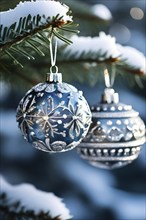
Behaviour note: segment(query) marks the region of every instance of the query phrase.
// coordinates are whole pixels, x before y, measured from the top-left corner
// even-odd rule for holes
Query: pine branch
[[[34,78],[33,79],[33,75],[29,76],[24,72],[23,73],[22,68],[20,71],[18,67],[17,69],[15,68],[13,67],[15,66],[9,66],[9,67],[5,64],[0,63],[0,68],[2,73],[3,72],[6,74],[2,74],[1,80],[9,81],[11,79],[12,82],[14,83],[14,82],[19,85],[19,83],[21,80],[23,85],[23,81],[24,82],[30,86],[37,84],[39,81],[38,79],[37,81],[36,77]],[[4,75],[6,75],[5,79],[4,76]],[[17,80],[15,80],[16,78]],[[18,81],[18,84],[17,82]]]
[[[3,218],[3,220],[11,220],[9,219],[14,220],[61,220],[59,216],[57,217],[51,218],[49,215],[49,213],[43,213],[43,212],[39,214],[36,216],[34,212],[32,211],[25,212],[21,211],[18,213],[13,212],[15,211],[11,211],[10,212],[9,207],[6,207],[0,206],[0,213],[2,214]],[[17,207],[17,204],[16,205]]]
[[[67,64],[70,65],[80,64],[84,65],[84,64],[88,63],[90,67],[90,63],[92,66],[92,63],[96,65],[97,66],[101,64],[103,64],[105,66],[111,65],[111,67],[113,63],[114,64],[116,65],[116,70],[120,69],[121,73],[124,72],[128,73],[129,74],[137,75],[142,76],[144,75],[144,72],[140,69],[135,69],[131,66],[127,65],[126,67],[125,63],[120,60],[120,58],[112,58],[112,57],[103,61],[96,59],[89,59],[91,58],[83,59],[84,58],[73,59],[73,56],[72,59],[66,60],[58,60],[58,63],[59,67],[60,65],[62,66]],[[45,66],[48,66],[48,64],[44,62],[42,62],[37,65],[41,67]]]
[[[14,31],[15,26],[16,28],[16,23],[15,23],[9,28],[4,28],[3,34],[0,39],[0,50],[4,50],[16,44],[20,43],[24,40],[28,40],[28,39],[33,37],[36,33],[41,34],[41,31],[45,31],[46,30],[50,33],[52,33],[52,30],[59,28],[61,29],[61,26],[64,26],[65,23],[61,22],[61,20],[60,19],[56,20],[56,18],[52,21],[49,22],[47,18],[46,21],[47,22],[43,25],[38,25],[38,26],[33,22],[30,23],[30,25],[31,29],[28,29],[27,24],[27,22],[25,27],[23,27],[23,24],[25,20],[28,22],[31,20],[31,15],[28,15],[28,17],[20,18],[19,22],[18,23],[18,27],[22,26],[20,27],[23,29]],[[34,20],[36,19],[37,24],[38,23],[41,17],[38,15],[36,16],[34,16],[33,19]],[[68,28],[68,31],[73,32],[77,32],[74,30],[69,30]],[[48,38],[43,35],[46,41]],[[62,30],[66,30],[64,29],[62,28]],[[69,23],[71,23],[70,21]],[[2,28],[2,25],[1,26]],[[34,27],[36,28],[33,28]],[[49,34],[48,35],[49,37]],[[48,41],[49,43],[49,40]]]
[[[116,44],[116,39],[110,35],[106,35],[104,32],[100,32],[98,37],[82,37],[74,36],[70,39],[74,42],[73,43],[70,47],[67,47],[63,50],[62,59],[63,62],[77,63],[81,62],[88,63],[92,63],[109,65],[110,64],[115,63],[116,67],[121,69],[121,70],[125,71],[142,76],[146,74],[146,70],[145,66],[146,60],[145,56],[139,51],[134,48],[126,46],[126,47],[123,46],[119,44]]]
[[[87,82],[92,85],[103,78],[103,69],[106,65],[110,69],[112,69],[112,65],[116,65],[117,76],[119,74],[127,78],[131,76],[132,80],[142,86],[142,83],[145,78],[145,58],[143,54],[133,48],[127,47],[123,47],[117,44],[115,38],[105,34],[105,33],[100,34],[99,37],[79,37],[75,36],[71,38],[67,34],[76,33],[74,22],[65,20],[64,24],[62,14],[58,13],[51,17],[45,14],[42,9],[41,15],[36,12],[36,14],[31,13],[31,19],[26,17],[27,16],[22,17],[17,28],[18,32],[22,32],[20,36],[16,35],[16,39],[12,37],[12,40],[17,40],[17,36],[19,38],[19,42],[14,42],[14,44],[10,41],[6,41],[5,44],[1,44],[2,49],[0,55],[0,64],[2,67],[0,70],[4,78],[5,79],[9,78],[13,84],[21,80],[25,82],[33,85],[45,78],[44,73],[48,72],[49,66],[48,58],[49,54],[50,34],[52,34],[59,38],[63,42],[58,49],[57,59],[57,63],[64,76],[64,80],[70,81],[73,80],[78,80],[81,82]],[[92,7],[83,7],[84,3],[80,5],[77,4],[77,1],[71,2],[69,0],[68,4],[73,8],[75,17],[80,17],[83,22],[82,15],[87,16],[90,27],[92,19],[100,25],[99,19],[103,20],[103,24],[107,20],[110,23],[109,14],[108,12],[105,18],[100,17],[99,9],[96,15]],[[18,66],[16,68],[9,63],[9,57],[13,57],[14,63],[21,65],[26,67],[21,70]],[[5,29],[5,35],[3,35],[3,39],[8,36],[15,36],[10,31]],[[24,28],[27,20],[31,20],[30,25],[28,21],[27,29]],[[73,44],[70,46],[66,46],[66,43],[70,44],[72,40]],[[40,55],[39,59],[35,61],[34,58],[38,59],[36,55]],[[39,23],[40,20],[44,18],[43,23]],[[66,16],[70,13],[68,8]],[[64,32],[66,32],[66,36],[64,38]],[[28,58],[32,62],[27,62]],[[47,58],[44,56],[47,52]],[[31,30],[29,33],[29,27]],[[66,0],[62,2],[67,2]],[[44,17],[42,13],[44,13]]]
[[[0,203],[0,212],[6,220],[8,219],[15,220],[21,219],[22,220],[64,220],[71,219],[71,215],[70,215],[68,210],[62,202],[60,198],[56,197],[54,194],[45,192],[38,190],[33,186],[29,184],[23,184],[15,186],[13,186],[8,183],[1,177],[1,182]]]
[[[30,2],[25,2],[20,4],[13,10],[0,13],[1,18],[0,33],[0,50],[1,56],[7,55],[14,60],[16,64],[22,65],[13,54],[19,55],[23,55],[29,59],[34,59],[34,56],[29,55],[31,50],[33,50],[41,56],[45,56],[43,52],[40,48],[40,46],[49,47],[50,40],[50,36],[53,34],[66,43],[71,43],[71,41],[64,37],[63,34],[64,31],[71,32],[79,32],[72,29],[72,18],[70,14],[70,11],[68,7],[58,2],[54,1],[45,1],[41,2],[37,1],[32,1]],[[18,17],[20,12],[22,15],[16,22],[14,17],[11,22],[12,15]],[[27,17],[22,14],[27,14],[23,12],[24,6],[28,13]],[[42,10],[41,12],[40,7],[44,8],[44,15]],[[6,15],[10,17],[9,22],[7,20]],[[49,7],[47,11],[46,10],[45,6]],[[30,10],[30,7],[35,8]],[[39,10],[40,14],[36,12]],[[66,29],[66,26],[70,28]],[[30,15],[33,14],[35,13],[35,15]],[[54,10],[52,13],[52,9]]]

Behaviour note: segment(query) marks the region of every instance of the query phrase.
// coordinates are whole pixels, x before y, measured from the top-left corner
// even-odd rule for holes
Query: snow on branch
[[[38,0],[34,1],[29,1],[21,2],[13,9],[11,9],[7,11],[4,11],[0,12],[0,44],[4,44],[10,41],[13,41],[14,39],[19,37],[21,39],[24,34],[25,37],[26,33],[37,33],[36,32],[40,29],[38,28],[45,29],[51,27],[51,26],[55,28],[60,27],[66,24],[71,23],[72,23],[72,16],[69,15],[70,13],[69,7],[64,4],[62,4],[59,2],[51,0]]]
[[[107,21],[112,19],[112,15],[110,11],[105,5],[101,4],[96,4],[91,7],[91,11],[92,11],[94,15],[96,15],[100,18],[106,21],[107,19]]]
[[[67,53],[69,58],[70,57],[75,56],[75,59],[79,59],[81,56],[83,60],[88,58],[92,60],[93,59],[94,59],[100,62],[100,61],[104,61],[110,59],[114,59],[112,60],[118,59],[118,58],[120,55],[120,53],[117,48],[115,42],[115,38],[105,34],[104,32],[100,32],[99,37],[83,37],[73,36],[71,39],[73,43],[71,46],[67,47],[66,48],[64,52],[66,55]]]
[[[50,42],[50,37],[54,35],[59,39],[68,44],[72,43],[68,38],[63,36],[65,32],[78,33],[78,31],[74,30],[71,12],[68,6],[57,1],[51,0],[32,0],[28,1],[21,2],[13,9],[6,11],[0,12],[0,51],[2,55],[10,58],[15,62],[13,63],[20,65],[22,68],[23,66],[19,60],[18,57],[24,56],[28,59],[36,59],[32,55],[31,51],[36,53],[41,56],[45,56],[44,51],[43,53],[43,48],[47,47],[48,49]],[[14,56],[17,55],[17,57]]]
[[[37,189],[32,185],[30,184],[22,184],[13,186],[6,182],[4,178],[0,176],[1,181],[0,204],[0,210],[3,210],[3,208],[7,208],[8,212],[19,214],[24,215],[22,214],[30,213],[36,216],[44,215],[45,217],[49,217],[44,219],[57,219],[64,220],[71,219],[72,217],[69,212],[69,211],[65,206],[65,204],[61,201],[63,200],[59,198],[52,193],[45,192]]]
[[[128,46],[123,46],[119,44],[117,44],[117,47],[120,52],[121,56],[119,57],[121,57],[121,61],[123,61],[124,65],[131,68],[131,69],[136,70],[138,69],[140,74],[146,74],[146,58],[143,53],[142,53],[136,49],[132,47]]]
[[[103,32],[99,32],[99,37],[83,37],[73,36],[71,39],[73,43],[71,46],[65,48],[63,54],[64,52],[64,57],[68,60],[72,59],[79,62],[80,61],[86,62],[107,63],[111,63],[116,62],[117,66],[121,66],[126,69],[130,72],[131,71],[137,74],[142,75],[146,74],[146,59],[144,55],[141,52],[134,48],[117,44],[116,41],[115,37],[109,36],[111,35],[107,35]]]
[[[44,17],[44,15],[47,19],[48,17],[51,19],[59,14],[60,18],[61,17],[64,22],[72,21],[72,17],[68,16],[67,14],[69,10],[68,6],[64,5],[59,2],[48,0],[39,0],[35,1],[29,1],[21,2],[13,9],[11,9],[7,11],[0,12],[0,20],[4,30],[4,27],[9,27],[14,23],[16,22],[17,23],[16,28],[17,30],[18,21],[19,21],[21,17],[26,17],[30,14],[32,17],[37,15],[38,13],[41,17],[41,20],[39,21],[40,25],[46,21]]]

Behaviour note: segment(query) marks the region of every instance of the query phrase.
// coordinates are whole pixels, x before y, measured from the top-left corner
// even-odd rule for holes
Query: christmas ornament
[[[86,159],[89,163],[97,167],[112,169],[113,168],[119,168],[124,166],[130,163],[137,158],[140,152],[141,148],[145,141],[145,127],[144,123],[140,117],[139,118],[139,113],[133,110],[132,106],[119,103],[119,98],[118,94],[113,89],[109,87],[109,83],[106,82],[107,88],[105,88],[104,93],[102,97],[101,102],[95,106],[91,107],[92,115],[92,120],[93,122],[90,127],[89,131],[87,135],[79,146],[78,151],[82,158]]]
[[[83,96],[81,91],[78,91],[76,88],[69,84],[62,82],[62,74],[58,73],[58,69],[55,65],[56,56],[56,52],[53,60],[52,46],[50,49],[51,55],[51,61],[52,65],[50,69],[50,73],[47,76],[47,81],[43,83],[40,83],[27,92],[23,99],[19,103],[16,116],[19,127],[25,139],[38,149],[49,152],[62,152],[70,150],[77,146],[85,136],[87,134],[89,127],[91,123],[91,112],[86,100]],[[55,69],[55,73],[52,72],[52,69]]]

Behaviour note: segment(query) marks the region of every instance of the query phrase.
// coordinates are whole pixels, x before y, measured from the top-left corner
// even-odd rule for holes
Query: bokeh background
[[[17,88],[17,85],[11,87],[11,82],[7,83],[1,81],[0,103],[1,113],[0,123],[1,151],[1,173],[11,184],[18,184],[24,182],[31,183],[41,190],[54,193],[58,196],[63,198],[65,203],[76,220],[146,220],[146,150],[144,145],[141,153],[138,159],[131,164],[123,168],[115,170],[104,170],[93,167],[79,157],[75,149],[69,152],[58,154],[50,155],[35,149],[23,139],[17,126],[15,119],[16,109],[20,99],[22,98],[27,90],[24,88],[21,90]],[[124,45],[128,45],[134,47],[142,52],[146,55],[146,36],[145,29],[146,23],[145,19],[146,13],[146,0],[104,0],[100,1],[96,0],[84,0],[80,1],[91,5],[98,4],[104,4],[112,12],[113,20],[107,25],[103,26],[95,25],[90,30],[88,25],[86,26],[80,23],[80,35],[91,36],[98,35],[98,31],[104,31],[116,37],[116,41]],[[132,87],[126,78],[117,77],[115,83],[114,88],[119,92],[121,102],[132,105],[135,110],[139,111],[141,117],[146,123],[146,107],[145,103],[146,85],[144,81],[144,89],[135,84]],[[98,83],[93,87],[89,86],[88,82],[82,84],[75,80],[70,83],[84,91],[83,92],[90,105],[98,102],[102,91],[104,87],[104,83]]]

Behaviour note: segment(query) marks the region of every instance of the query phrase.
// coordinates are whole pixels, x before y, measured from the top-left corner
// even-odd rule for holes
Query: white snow
[[[129,46],[123,46],[119,44],[116,43],[116,38],[111,36],[112,35],[107,35],[103,32],[99,32],[99,37],[86,37],[74,36],[70,39],[74,42],[73,43],[72,45],[66,47],[64,51],[65,56],[68,58],[75,56],[75,60],[81,57],[84,59],[102,61],[106,61],[107,59],[114,58],[119,58],[119,63],[118,61],[117,66],[121,62],[130,67],[128,68],[139,70],[144,74],[146,74],[146,59],[144,55],[141,52],[134,48]]]
[[[32,185],[30,184],[22,184],[14,186],[13,186],[6,182],[4,178],[0,175],[1,187],[1,194],[4,193],[7,195],[7,204],[11,209],[11,211],[19,212],[22,206],[24,212],[33,210],[35,214],[40,214],[38,213],[42,212],[46,213],[49,212],[50,216],[53,218],[57,216],[60,216],[61,220],[64,220],[69,219],[72,217],[69,212],[69,211],[65,206],[65,204],[61,201],[63,200],[59,198],[52,193],[45,192],[37,189]],[[20,201],[20,209],[14,210],[12,210],[13,204],[19,201]]]
[[[125,63],[126,64],[133,67],[134,69],[138,69],[145,73],[146,75],[146,58],[143,53],[142,53],[136,49],[132,47],[128,46],[123,46],[119,44],[117,44],[117,47],[120,52],[121,56],[121,61],[122,59]]]
[[[67,13],[69,10],[68,6],[64,5],[63,5],[59,2],[47,0],[41,0],[32,1],[33,0],[29,1],[21,2],[13,9],[11,9],[7,11],[4,11],[0,12],[0,24],[3,24],[3,30],[5,26],[6,27],[10,27],[13,23],[18,22],[21,17],[26,17],[30,14],[32,17],[38,15],[38,14],[41,16],[45,15],[46,18],[50,17],[51,18],[56,15],[59,14],[59,17],[63,16],[63,18],[62,18],[65,22],[68,21],[72,21],[72,17],[67,15]],[[40,23],[40,26],[44,21],[45,23],[45,19],[42,16]]]
[[[101,4],[96,4],[92,6],[91,9],[93,13],[94,14],[101,18],[105,20],[111,20],[112,19],[112,15],[110,11],[105,5]]]
[[[116,39],[113,37],[109,35],[107,35],[103,32],[99,32],[99,37],[82,37],[74,36],[70,39],[73,41],[73,44],[68,47],[66,47],[65,52],[65,54],[68,54],[68,56],[76,55],[76,58],[79,58],[82,53],[84,58],[84,54],[86,57],[88,52],[89,53],[91,54],[88,57],[92,59],[96,59],[96,58],[101,61],[111,58],[115,58],[119,57],[120,53],[117,48],[115,43]],[[98,56],[97,54],[98,52]]]

